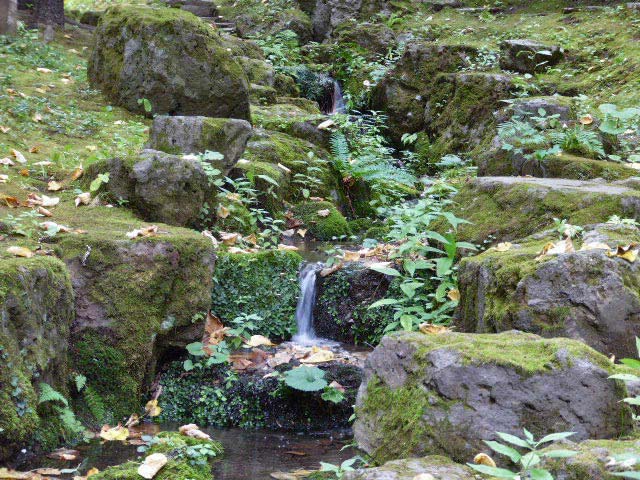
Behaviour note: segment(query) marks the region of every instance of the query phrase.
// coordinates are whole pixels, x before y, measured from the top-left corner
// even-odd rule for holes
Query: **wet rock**
[[[574,431],[576,441],[589,438],[604,439],[617,437],[630,429],[630,411],[620,400],[626,393],[625,388],[608,378],[615,370],[609,359],[580,342],[567,339],[545,339],[518,331],[491,335],[452,333],[429,335],[418,333],[403,333],[386,336],[381,343],[368,357],[365,366],[365,379],[358,393],[354,434],[360,447],[378,461],[430,454],[442,454],[460,462],[467,461],[480,451],[488,449],[482,440],[497,439],[495,431],[520,435],[523,427],[538,435],[559,431]]]
[[[421,458],[412,458],[400,460],[390,461],[379,467],[366,469],[359,469],[353,472],[348,472],[342,477],[346,480],[413,480],[419,475],[424,474],[426,480],[430,478],[434,480],[475,480],[477,477],[469,467],[455,463],[443,456],[429,456]],[[430,475],[433,477],[426,477],[426,475]]]
[[[500,61],[501,69],[523,73],[532,73],[541,72],[563,60],[564,56],[564,51],[559,47],[555,45],[549,45],[525,39],[504,40],[500,45],[502,54]]]
[[[388,320],[380,309],[372,311],[367,308],[376,301],[384,297],[389,288],[390,278],[383,274],[372,270],[359,263],[348,263],[341,269],[326,277],[319,276],[317,281],[316,306],[314,310],[314,329],[319,336],[347,343],[369,343],[374,344],[382,336]]]
[[[393,30],[385,25],[380,23],[353,22],[342,23],[331,36],[340,44],[351,43],[357,45],[374,55],[384,55],[396,44],[396,36]]]
[[[219,152],[224,155],[224,159],[216,164],[225,176],[241,157],[252,134],[251,124],[245,120],[212,118],[196,116],[155,116],[150,133],[149,148],[175,154],[180,153],[191,154],[209,151]]]
[[[180,8],[197,16],[204,17],[214,17],[218,15],[217,7],[213,1],[209,0],[170,0],[166,3],[171,7]]]
[[[640,272],[639,264],[606,255],[606,250],[599,249],[549,256],[539,261],[535,260],[545,244],[551,241],[559,242],[557,235],[547,233],[519,241],[517,246],[505,252],[488,251],[477,256],[463,259],[460,266],[459,279],[461,298],[456,324],[462,331],[484,333],[515,329],[531,332],[547,337],[567,337],[582,341],[604,354],[618,358],[636,356],[635,336],[640,336],[640,302],[638,295],[640,290],[635,281]],[[587,227],[582,238],[575,241],[575,248],[579,250],[580,244],[607,243],[613,248],[640,240],[640,231],[634,227],[596,225]]]
[[[403,133],[419,132],[425,128],[425,106],[431,94],[437,75],[442,72],[454,72],[470,64],[477,51],[474,47],[462,45],[439,45],[428,42],[415,42],[407,45],[404,54],[392,69],[388,71],[374,90],[372,98],[372,107],[376,110],[384,111],[388,117],[389,133],[392,139],[398,143]]]
[[[316,0],[314,5],[313,1],[304,1],[302,8],[309,12],[312,19],[314,39],[319,42],[329,36],[338,25],[355,18],[362,17],[366,17],[375,14],[389,11],[389,4],[388,0]]]
[[[30,259],[18,258],[0,258],[0,461],[10,461],[21,447],[32,442],[39,429],[49,430],[50,437],[55,438],[62,434],[58,424],[54,425],[38,410],[37,393],[39,383],[44,382],[67,395],[68,370],[67,355],[70,329],[74,319],[74,297],[69,274],[63,262],[53,257],[39,256]]]
[[[144,150],[140,155],[124,158],[115,158],[93,164],[88,171],[87,178],[94,178],[97,174],[106,172],[110,174],[109,182],[103,185],[103,190],[107,192],[117,201],[124,201],[146,221],[167,223],[178,226],[198,226],[203,206],[207,203],[212,208],[215,204],[215,193],[210,187],[209,179],[201,163],[195,158],[177,156],[154,150]]]
[[[607,221],[612,215],[640,219],[640,193],[632,183],[632,179],[608,183],[596,180],[590,181],[544,178],[518,177],[478,177],[462,186],[455,198],[456,202],[455,214],[472,222],[459,227],[458,238],[477,243],[520,239],[549,227],[553,224],[553,218],[567,219],[569,223],[576,225],[584,225]]]
[[[96,30],[94,47],[88,63],[88,77],[92,86],[101,90],[109,100],[134,112],[145,113],[143,106],[137,100],[146,99],[151,103],[154,114],[195,115],[249,119],[249,87],[245,73],[227,50],[226,44],[208,25],[192,14],[178,9],[145,7],[141,6],[113,6],[106,11]]]

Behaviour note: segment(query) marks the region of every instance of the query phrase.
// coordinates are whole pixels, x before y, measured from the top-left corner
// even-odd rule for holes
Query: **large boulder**
[[[391,70],[389,70],[375,88],[372,97],[372,108],[383,111],[388,117],[389,134],[394,142],[399,144],[402,134],[418,132],[425,128],[425,106],[432,92],[432,88],[439,73],[450,72],[456,72],[461,68],[470,65],[477,52],[476,48],[463,45],[440,45],[429,42],[414,42],[407,45],[403,55]]]
[[[559,255],[549,255],[537,259],[544,245],[553,241],[561,243],[557,234],[535,235],[514,245],[507,251],[489,250],[479,255],[462,259],[459,274],[459,285],[461,296],[456,324],[461,330],[469,332],[494,332],[515,329],[531,332],[547,337],[567,337],[579,340],[606,355],[613,355],[617,358],[636,357],[635,337],[640,336],[640,288],[637,281],[640,271],[639,265],[614,256],[610,257],[605,249],[579,251],[581,245],[607,244],[615,250],[618,246],[640,241],[640,231],[635,227],[597,225],[586,228],[582,238],[576,239],[574,247],[577,251]]]
[[[455,197],[454,214],[473,223],[459,226],[457,238],[479,243],[520,239],[549,227],[553,222],[553,218],[565,219],[576,225],[582,225],[606,222],[612,215],[640,219],[640,193],[631,179],[609,183],[602,181],[587,181],[545,178],[517,177],[479,177],[463,184]]]
[[[608,378],[615,370],[610,360],[579,341],[564,339],[544,339],[535,335],[518,332],[485,335],[447,332],[442,334],[400,333],[384,337],[381,343],[369,356],[365,364],[365,379],[358,394],[354,432],[358,445],[378,462],[418,455],[442,454],[460,462],[467,461],[486,446],[482,441],[497,439],[496,431],[519,435],[525,427],[537,436],[559,431],[572,431],[576,440],[591,438],[604,439],[617,437],[631,428],[630,409],[621,401],[627,390],[617,382]]]
[[[214,189],[211,185],[210,180],[201,162],[194,158],[177,156],[153,150],[144,150],[141,154],[123,158],[115,158],[95,163],[88,169],[86,177],[91,179],[99,173],[109,172],[109,182],[102,185],[102,190],[109,193],[117,201],[124,201],[145,220],[166,223],[173,225],[194,227],[199,225],[205,204],[211,209],[216,201]],[[216,167],[220,164],[214,163]]]
[[[134,112],[145,113],[144,106],[138,100],[147,99],[151,104],[154,114],[197,115],[250,119],[248,82],[245,73],[229,52],[223,39],[208,25],[191,13],[177,9],[136,6],[113,6],[105,12],[96,30],[94,46],[88,64],[88,77],[92,86],[100,89],[109,100]]]
[[[412,458],[390,461],[379,467],[363,469],[359,469],[355,471],[346,473],[343,478],[346,480],[412,480],[417,479],[432,480],[476,480],[478,477],[469,467],[455,463],[443,456],[429,456],[421,458]],[[424,478],[419,476],[424,474]]]
[[[544,71],[551,66],[558,64],[564,58],[564,51],[559,47],[555,45],[549,45],[525,39],[504,40],[500,45],[501,51],[500,65],[502,69],[512,71],[531,74]]]
[[[218,163],[224,176],[225,176],[241,157],[252,134],[251,124],[245,120],[212,118],[197,116],[158,116],[153,119],[148,148],[176,154],[181,153],[190,154],[208,151],[218,152],[224,155],[224,159]]]
[[[19,449],[36,441],[51,440],[47,447],[53,447],[64,432],[38,409],[38,393],[40,383],[44,382],[66,395],[69,372],[67,358],[69,335],[74,318],[74,295],[69,274],[63,262],[53,257],[40,256],[32,258],[0,258],[0,461],[10,460]]]
[[[298,0],[302,10],[309,14],[312,19],[314,39],[317,41],[321,41],[330,36],[334,29],[344,22],[360,17],[366,18],[372,15],[389,11],[390,3],[388,0],[314,0]]]

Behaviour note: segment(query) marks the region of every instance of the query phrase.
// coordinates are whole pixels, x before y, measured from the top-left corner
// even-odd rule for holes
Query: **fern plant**
[[[62,394],[46,383],[42,382],[39,386],[40,393],[38,400],[38,405],[45,405],[50,408],[55,416],[59,419],[61,427],[61,435],[67,440],[77,437],[84,432],[84,427],[77,419],[74,413],[71,409],[68,401]]]
[[[588,130],[581,126],[576,126],[558,131],[551,132],[549,136],[554,146],[558,146],[562,151],[589,157],[603,158],[605,155],[603,145],[595,131]]]

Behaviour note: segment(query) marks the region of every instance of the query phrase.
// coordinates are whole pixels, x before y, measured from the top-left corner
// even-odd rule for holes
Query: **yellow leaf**
[[[308,363],[312,364],[319,363],[323,363],[331,361],[335,359],[335,355],[331,350],[323,349],[314,349],[310,355],[306,358],[300,360],[301,363]]]
[[[146,479],[152,479],[162,468],[168,462],[168,458],[162,453],[155,453],[146,457],[143,463],[138,467],[137,473],[141,476]]]
[[[77,180],[83,173],[83,168],[80,166],[75,169],[70,176],[70,180],[73,181]]]
[[[241,236],[237,233],[234,233],[220,232],[220,237],[224,245],[230,246],[235,244]]]
[[[62,187],[62,186],[59,182],[53,181],[49,181],[51,182],[48,182],[47,190],[50,191],[57,191],[61,189]]]
[[[86,477],[91,477],[89,476],[96,475],[98,472],[99,474],[99,469],[98,469],[94,467],[87,471]]]
[[[606,253],[610,257],[617,257],[622,258],[626,260],[631,263],[635,262],[637,258],[638,254],[638,243],[632,243],[625,246],[618,246],[615,251],[613,250]]]
[[[349,262],[355,262],[359,261],[360,257],[360,253],[359,252],[351,251],[345,251],[343,255],[343,260]]]
[[[285,251],[298,251],[299,249],[298,247],[291,245],[280,244],[277,246],[278,250]]]
[[[585,243],[581,246],[580,251],[599,250],[605,250],[609,251],[610,249],[609,245],[605,243],[599,242],[588,242],[590,243]]]
[[[498,252],[504,252],[510,250],[512,246],[512,243],[508,242],[502,242],[493,247],[493,249]]]
[[[435,335],[445,333],[451,331],[447,326],[431,324],[426,322],[419,325],[419,329],[422,333],[431,335]]]
[[[194,438],[206,440],[210,440],[212,438],[204,432],[202,432],[196,424],[187,424],[179,427],[179,433],[186,436]]]
[[[97,146],[93,145],[88,145],[85,147],[88,151],[92,152],[97,150]]]
[[[31,153],[35,154],[39,152],[40,148],[40,147],[36,145],[29,148],[29,153]]]
[[[80,194],[75,198],[75,206],[77,207],[80,205],[87,205],[90,203],[91,199],[91,193],[89,192],[85,192]]]
[[[305,238],[306,232],[307,234],[307,229],[298,229],[297,232],[302,238]]]
[[[260,335],[252,335],[249,339],[244,342],[245,348],[248,348],[262,346],[271,346],[275,345],[267,337]]]
[[[586,114],[586,115],[581,116],[579,120],[582,125],[589,125],[593,123],[593,118],[590,114]]]
[[[488,455],[484,453],[480,453],[475,456],[473,460],[475,464],[480,464],[491,467],[496,467],[496,465],[493,459]]]
[[[162,410],[158,405],[158,401],[157,399],[153,399],[153,400],[148,401],[145,406],[145,410],[150,417],[155,417],[159,416]]]
[[[18,257],[31,258],[35,255],[35,253],[29,249],[25,247],[13,246],[7,248],[7,252],[13,255]]]
[[[99,436],[103,439],[107,441],[124,441],[129,437],[129,432],[127,428],[123,427],[119,424],[118,426],[112,428],[108,425],[104,425],[101,430]]]
[[[222,205],[218,205],[216,213],[219,218],[227,218],[230,214],[230,210],[226,207]]]
[[[460,293],[458,289],[452,289],[448,292],[447,296],[449,299],[456,302],[460,300]]]

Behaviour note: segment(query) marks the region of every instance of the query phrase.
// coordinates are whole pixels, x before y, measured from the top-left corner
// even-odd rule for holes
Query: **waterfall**
[[[345,113],[346,109],[343,96],[342,91],[340,84],[337,80],[334,80],[333,85],[332,105],[332,109],[331,114],[341,113]]]
[[[313,327],[313,310],[315,305],[316,287],[316,277],[321,264],[317,263],[309,263],[304,266],[300,273],[300,285],[301,291],[296,310],[296,320],[298,329],[298,333],[293,338],[293,342],[303,345],[311,345],[316,344],[319,339],[316,336]]]

